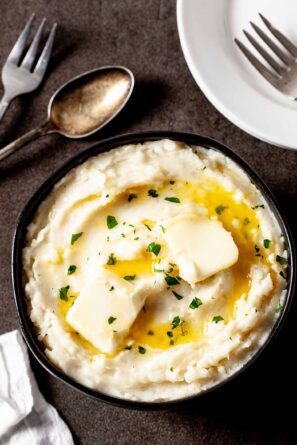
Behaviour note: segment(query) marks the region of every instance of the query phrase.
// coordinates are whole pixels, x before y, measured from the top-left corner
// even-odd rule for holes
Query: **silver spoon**
[[[116,116],[120,112],[127,102],[131,95],[134,85],[134,77],[131,71],[125,67],[117,66],[107,66],[84,73],[74,78],[65,84],[54,93],[49,102],[48,109],[48,118],[46,122],[39,127],[30,131],[14,141],[0,150],[0,160],[10,155],[26,144],[42,136],[53,133],[58,133],[66,137],[75,139],[85,137],[90,135],[102,128]]]

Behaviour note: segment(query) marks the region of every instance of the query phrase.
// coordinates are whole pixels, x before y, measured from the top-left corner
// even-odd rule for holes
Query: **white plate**
[[[243,34],[242,29],[247,29],[254,33],[248,21],[253,20],[265,30],[265,26],[258,15],[259,11],[265,16],[290,39],[297,45],[297,0],[177,0],[177,17],[178,29],[182,48],[189,68],[196,82],[213,105],[224,115],[237,126],[254,136],[267,142],[283,147],[297,149],[297,102],[285,97],[271,86],[247,61],[234,43],[234,37],[239,37],[251,50],[251,46]]]

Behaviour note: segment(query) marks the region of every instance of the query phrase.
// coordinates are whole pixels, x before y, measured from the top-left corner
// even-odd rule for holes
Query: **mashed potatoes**
[[[282,308],[286,284],[286,253],[279,227],[261,194],[242,170],[228,158],[214,150],[188,146],[168,139],[136,145],[129,145],[97,155],[71,171],[60,181],[40,207],[28,230],[26,247],[23,252],[25,288],[30,315],[49,359],[65,373],[84,385],[121,398],[146,401],[161,401],[172,400],[198,393],[231,375],[247,361],[266,339],[275,320]]]

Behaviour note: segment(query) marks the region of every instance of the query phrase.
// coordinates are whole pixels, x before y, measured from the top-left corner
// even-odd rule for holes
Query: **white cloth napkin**
[[[20,333],[16,330],[0,336],[0,445],[74,445],[70,431],[53,406],[47,403],[40,392],[30,367],[27,350]]]

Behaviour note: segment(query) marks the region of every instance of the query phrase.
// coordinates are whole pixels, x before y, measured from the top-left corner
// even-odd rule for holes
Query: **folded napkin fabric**
[[[27,350],[20,333],[16,330],[0,336],[0,445],[73,445],[74,443],[70,432],[64,421],[62,420],[54,407],[48,404],[40,392],[30,367]]]

